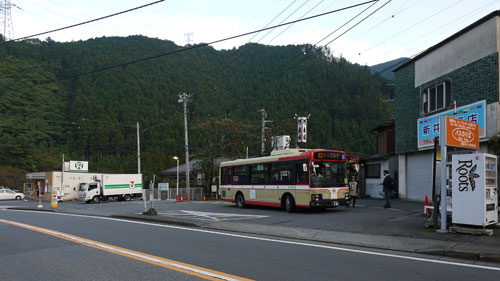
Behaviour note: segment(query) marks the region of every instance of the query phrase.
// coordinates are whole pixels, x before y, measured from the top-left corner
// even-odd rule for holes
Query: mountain
[[[175,164],[171,156],[184,154],[184,136],[183,107],[178,101],[178,95],[184,92],[193,94],[188,106],[190,153],[193,157],[242,156],[247,146],[251,155],[260,154],[261,109],[265,109],[272,123],[267,123],[266,138],[268,152],[272,135],[291,135],[294,144],[296,125],[293,115],[306,116],[310,113],[307,147],[331,148],[370,154],[375,148],[374,136],[368,131],[392,116],[392,109],[380,101],[388,98],[382,90],[387,81],[379,75],[373,75],[368,67],[351,64],[344,59],[331,56],[329,51],[308,45],[268,46],[250,43],[235,49],[218,51],[209,46],[186,46],[192,49],[186,51],[172,42],[140,36],[106,37],[74,42],[60,43],[50,39],[0,43],[0,167],[11,167],[28,171],[61,169],[61,153],[68,159],[89,161],[90,171],[133,173],[137,171],[137,123],[139,123],[142,173],[150,175]]]
[[[392,71],[405,61],[409,59],[409,58],[402,57],[397,59],[386,62],[371,66],[370,67],[371,72],[375,74],[379,74],[386,78],[390,80],[394,80],[395,79],[395,75]]]

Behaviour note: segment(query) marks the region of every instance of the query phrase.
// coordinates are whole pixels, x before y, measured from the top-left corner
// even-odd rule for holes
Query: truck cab
[[[80,183],[79,189],[78,196],[79,201],[83,201],[87,203],[93,202],[97,203],[99,202],[102,195],[101,192],[100,183],[98,182],[92,182],[88,183]]]

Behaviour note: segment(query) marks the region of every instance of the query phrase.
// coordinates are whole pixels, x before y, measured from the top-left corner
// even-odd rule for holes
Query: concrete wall
[[[64,194],[63,201],[76,200],[78,199],[78,192],[79,184],[83,182],[89,182],[94,180],[92,180],[95,175],[99,176],[102,174],[88,173],[64,172],[64,189],[63,187]],[[48,183],[52,188],[52,192],[54,192],[59,189],[60,189],[61,185],[61,172],[49,172],[47,176]]]
[[[415,63],[415,88],[436,78],[456,70],[484,57],[499,51],[498,44],[499,37],[498,28],[498,18],[494,17],[481,25],[468,32],[463,34],[459,37],[419,59]]]
[[[365,163],[368,164],[380,164],[380,173],[381,177],[379,178],[366,178],[366,195],[370,196],[372,198],[380,198],[380,199],[384,198],[383,191],[382,192],[383,186],[379,184],[383,181],[383,170],[389,170],[389,161],[385,160],[382,160],[378,161],[372,161]]]

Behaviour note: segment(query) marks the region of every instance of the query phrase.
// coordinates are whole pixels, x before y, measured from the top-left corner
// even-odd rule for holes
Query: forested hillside
[[[183,109],[178,100],[178,94],[184,92],[193,94],[189,107],[189,121],[190,153],[192,157],[243,156],[247,145],[252,156],[260,153],[260,109],[265,108],[271,122],[265,136],[270,141],[272,135],[289,134],[295,144],[296,122],[293,117],[310,115],[307,147],[340,149],[367,154],[374,153],[375,137],[368,131],[392,116],[392,107],[380,101],[386,98],[381,90],[386,82],[379,75],[372,75],[369,68],[351,64],[343,58],[334,58],[326,51],[309,46],[267,46],[256,44],[248,44],[237,49],[219,51],[207,46],[136,63],[124,65],[104,71],[94,71],[116,65],[182,49],[171,42],[139,36],[115,37],[65,43],[33,40],[0,44],[0,166],[2,179],[21,170],[32,171],[60,169],[62,152],[68,160],[87,160],[92,171],[133,173],[137,171],[137,138],[136,122],[140,124],[142,173],[151,175],[175,164],[172,155],[184,156]]]

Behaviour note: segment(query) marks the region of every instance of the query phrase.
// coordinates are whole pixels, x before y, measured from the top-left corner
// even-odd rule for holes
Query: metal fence
[[[176,188],[172,188],[168,190],[150,189],[144,189],[144,195],[147,201],[151,201],[151,199],[156,201],[171,200],[177,200],[177,192]],[[189,195],[186,188],[179,188],[179,201],[182,198],[183,201],[190,200],[202,200],[205,198],[203,197],[204,193],[203,188],[190,188]]]

